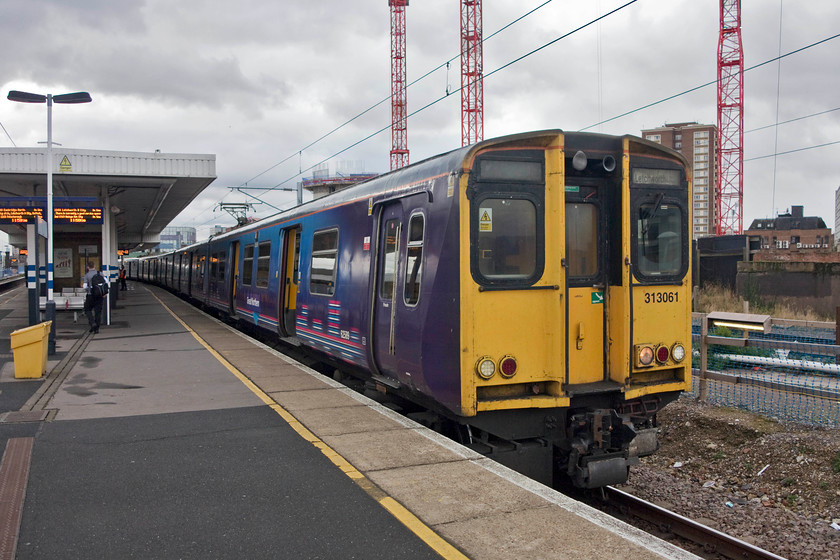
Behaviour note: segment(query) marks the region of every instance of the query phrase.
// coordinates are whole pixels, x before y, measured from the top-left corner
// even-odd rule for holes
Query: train
[[[691,170],[683,155],[640,137],[553,130],[506,135],[443,153],[172,252],[126,260],[129,279],[158,284],[228,320],[250,326],[283,345],[306,352],[312,361],[424,411],[419,417],[446,430],[465,445],[545,484],[590,489],[626,481],[631,466],[657,450],[657,412],[691,387]]]

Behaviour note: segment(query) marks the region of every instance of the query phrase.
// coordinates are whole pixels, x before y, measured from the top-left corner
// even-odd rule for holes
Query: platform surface
[[[94,336],[68,314],[57,317],[57,349],[42,380],[15,380],[9,357],[0,349],[0,452],[32,443],[13,537],[0,535],[0,560],[7,558],[471,558],[475,559],[548,558],[696,558],[691,555],[559,494],[432,432],[226,326],[162,289],[132,283],[112,310],[111,323]],[[0,294],[0,332],[26,323],[26,291]],[[3,462],[14,467],[24,451]],[[0,498],[1,511],[11,503]]]

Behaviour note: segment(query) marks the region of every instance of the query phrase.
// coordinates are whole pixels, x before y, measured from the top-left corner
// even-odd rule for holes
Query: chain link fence
[[[835,323],[783,320],[748,314],[696,314],[692,315],[693,369],[693,395],[701,401],[743,409],[781,420],[827,427],[840,427],[840,345],[836,344]]]

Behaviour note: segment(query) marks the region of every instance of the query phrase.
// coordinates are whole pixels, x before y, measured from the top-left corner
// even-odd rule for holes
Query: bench
[[[74,293],[74,295],[64,295],[64,291],[62,291],[62,295],[54,295],[53,300],[55,303],[57,312],[63,310],[68,311],[72,310],[74,315],[74,323],[78,322],[78,310],[82,310],[84,308],[85,296],[84,290],[82,293]],[[40,310],[45,312],[46,304],[46,297],[42,296],[40,299]]]

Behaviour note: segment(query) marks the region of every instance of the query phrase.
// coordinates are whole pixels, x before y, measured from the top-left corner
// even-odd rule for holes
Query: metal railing
[[[744,322],[741,329],[737,321],[726,326],[715,326],[710,315],[696,313],[692,315],[693,369],[694,378],[692,392],[701,401],[748,410],[781,420],[830,427],[840,427],[840,347],[837,343],[835,323],[769,319],[770,328],[765,332]]]

